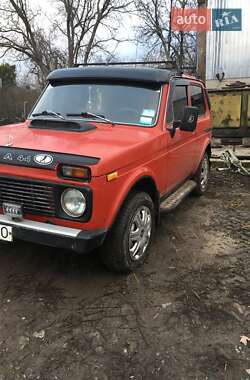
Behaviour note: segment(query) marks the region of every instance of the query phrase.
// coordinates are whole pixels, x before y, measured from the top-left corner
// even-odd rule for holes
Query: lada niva
[[[123,272],[133,271],[145,262],[161,212],[168,212],[178,205],[183,198],[192,191],[199,195],[205,194],[208,185],[211,150],[211,116],[209,99],[203,82],[188,75],[176,75],[166,69],[115,67],[99,67],[81,67],[55,70],[49,76],[45,89],[25,122],[0,127],[0,240],[11,242],[20,239],[60,248],[83,252],[98,249],[105,265],[112,270]]]

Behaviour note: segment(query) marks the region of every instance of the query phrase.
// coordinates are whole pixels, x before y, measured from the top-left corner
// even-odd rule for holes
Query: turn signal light
[[[91,175],[90,169],[85,167],[79,167],[73,166],[63,165],[59,167],[59,176],[66,179],[78,180],[85,181],[90,181]]]
[[[113,180],[118,178],[118,173],[116,170],[115,172],[109,173],[106,177],[108,182],[112,181]]]

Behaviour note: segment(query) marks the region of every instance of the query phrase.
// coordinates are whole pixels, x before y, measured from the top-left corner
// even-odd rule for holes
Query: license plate
[[[13,242],[13,236],[12,232],[13,228],[9,226],[0,225],[0,240],[9,242]]]

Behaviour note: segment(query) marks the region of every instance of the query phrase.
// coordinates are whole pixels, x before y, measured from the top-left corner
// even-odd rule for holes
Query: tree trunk
[[[168,37],[168,41],[167,45],[168,45],[167,51],[168,49],[168,54],[167,58],[169,61],[170,57],[170,54],[172,38],[172,24],[171,26],[172,20],[172,14],[173,0],[170,0],[170,9],[169,26]]]

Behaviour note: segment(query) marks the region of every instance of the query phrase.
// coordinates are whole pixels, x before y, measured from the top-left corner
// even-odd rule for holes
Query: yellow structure
[[[212,108],[213,124],[214,128],[240,128],[241,112],[241,93],[218,92],[216,93],[210,93],[210,99]]]
[[[209,95],[211,103],[213,119],[214,136],[219,137],[229,137],[231,138],[236,137],[241,138],[246,137],[250,137],[250,87],[238,88],[230,88],[217,89],[209,89]]]

